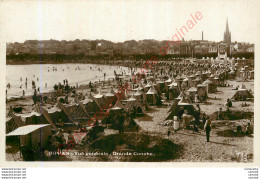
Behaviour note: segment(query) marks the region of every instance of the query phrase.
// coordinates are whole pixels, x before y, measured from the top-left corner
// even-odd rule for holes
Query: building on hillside
[[[186,55],[190,54],[190,45],[187,43],[182,42],[179,47],[180,47],[180,54]]]
[[[169,55],[176,54],[180,54],[180,52],[179,47],[171,47],[167,50],[167,54],[171,54]]]
[[[218,48],[218,60],[227,60],[227,51],[226,48],[227,50],[226,46],[223,45],[219,45]]]
[[[218,51],[218,46],[211,46],[210,48],[209,46],[208,52],[211,53],[217,53]]]
[[[249,47],[247,48],[247,52],[254,52],[254,46]]]

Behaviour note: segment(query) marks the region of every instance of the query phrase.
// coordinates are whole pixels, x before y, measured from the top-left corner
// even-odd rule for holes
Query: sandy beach
[[[174,132],[171,127],[165,126],[163,124],[166,118],[169,114],[168,112],[172,101],[164,101],[165,105],[161,106],[162,107],[151,106],[151,110],[147,111],[143,117],[138,117],[134,119],[140,128],[139,133],[151,136],[155,136],[163,139],[167,139],[182,147],[179,157],[168,161],[183,162],[253,162],[253,134],[249,136],[238,136],[234,135],[224,136],[220,134],[231,130],[235,131],[237,125],[246,126],[247,123],[253,120],[248,118],[237,120],[216,120],[212,122],[212,127],[211,138],[209,143],[206,142],[206,137],[205,132],[201,128],[198,133],[195,133],[191,130],[187,130],[183,131],[181,130]],[[230,81],[226,81],[231,85],[228,87],[218,87],[218,92],[210,94],[209,95],[206,103],[201,103],[200,105],[202,113],[206,113],[207,115],[211,115],[221,107],[223,107],[228,98],[231,98],[235,92],[232,88],[239,85],[244,84],[254,92],[254,86],[253,81],[245,81],[241,82],[234,80]],[[23,100],[11,101],[7,103],[7,110],[10,105],[19,105],[23,106],[25,112],[33,110],[33,102],[31,97],[27,97]],[[71,155],[69,156],[60,156],[58,160],[79,160],[79,155]],[[15,158],[19,160],[19,152],[12,154],[7,152],[6,160],[13,160]],[[250,100],[247,107],[243,107],[243,111],[253,112],[254,103]],[[77,91],[77,93],[89,93],[89,88],[86,86],[81,86]],[[106,84],[101,90],[104,95],[110,89],[113,84]],[[240,110],[242,102],[234,102],[233,105],[232,110]],[[116,131],[106,129],[106,136],[119,133]],[[92,157],[92,159],[81,157],[80,160],[99,160]],[[81,149],[72,149],[71,152],[83,151]],[[172,131],[168,139],[167,135],[168,130]],[[45,94],[50,96],[50,93]],[[119,156],[119,161],[122,160]]]

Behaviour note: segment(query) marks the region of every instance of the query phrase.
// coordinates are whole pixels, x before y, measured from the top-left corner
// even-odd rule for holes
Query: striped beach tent
[[[51,118],[47,110],[41,106],[39,105],[41,104],[37,103],[34,110],[35,111],[38,113],[43,115],[44,117],[49,123],[53,128],[57,130],[57,128],[55,124]]]

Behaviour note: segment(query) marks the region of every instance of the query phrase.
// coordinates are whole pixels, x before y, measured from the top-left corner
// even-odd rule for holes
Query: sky
[[[122,42],[126,40],[141,40],[145,39],[166,40],[171,39],[174,34],[191,19],[191,13],[194,17],[196,12],[201,12],[202,17],[184,37],[185,40],[201,40],[201,32],[204,31],[204,40],[215,41],[222,41],[227,19],[228,17],[229,27],[233,41],[246,42],[255,43],[257,31],[260,26],[259,19],[259,5],[258,1],[250,0],[246,1],[236,0],[220,0],[216,1],[210,0],[171,0],[142,0],[117,0],[73,1],[69,0],[65,1],[60,0],[46,1],[39,0],[37,1],[4,1],[0,3],[1,21],[0,20],[2,35],[2,39],[4,38],[6,42],[22,42],[26,40],[47,40],[51,39],[60,40],[90,39],[88,40],[103,39],[115,42]]]

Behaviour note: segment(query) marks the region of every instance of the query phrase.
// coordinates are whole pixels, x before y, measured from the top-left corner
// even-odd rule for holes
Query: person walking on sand
[[[211,124],[211,119],[207,118],[206,123],[205,121],[204,129],[206,132],[206,137],[208,143],[210,138]]]

